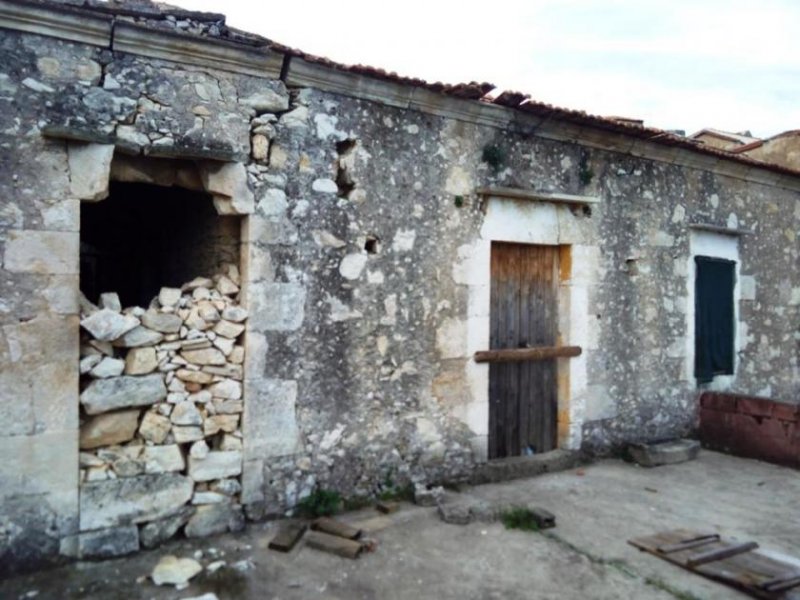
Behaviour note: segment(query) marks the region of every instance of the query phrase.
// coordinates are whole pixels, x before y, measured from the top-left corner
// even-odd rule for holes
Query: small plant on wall
[[[584,186],[589,185],[594,178],[595,174],[588,163],[588,155],[584,153],[581,157],[579,163],[579,172],[578,174],[580,183]]]
[[[491,167],[496,175],[506,163],[507,156],[505,150],[496,145],[490,144],[484,147],[482,153],[482,158],[481,160]]]

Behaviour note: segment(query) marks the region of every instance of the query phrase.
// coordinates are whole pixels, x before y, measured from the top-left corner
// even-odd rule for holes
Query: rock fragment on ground
[[[173,585],[177,587],[186,585],[191,579],[203,570],[202,564],[192,558],[179,558],[172,555],[168,555],[161,558],[152,572],[151,577],[154,583],[159,586],[164,585]]]

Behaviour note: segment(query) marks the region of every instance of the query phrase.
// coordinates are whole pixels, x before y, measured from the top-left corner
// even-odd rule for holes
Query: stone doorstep
[[[470,483],[474,485],[489,483],[495,483],[517,479],[530,477],[567,470],[577,467],[583,462],[579,452],[561,449],[557,449],[552,451],[536,455],[528,456],[509,457],[490,461],[477,467],[472,475]]]
[[[649,444],[632,444],[628,446],[628,451],[635,462],[644,467],[653,467],[671,464],[677,464],[696,459],[701,445],[697,440],[680,439],[665,442]]]

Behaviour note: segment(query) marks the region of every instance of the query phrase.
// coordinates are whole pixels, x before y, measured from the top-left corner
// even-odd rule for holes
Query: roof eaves
[[[759,161],[750,157],[711,147],[660,129],[650,128],[638,123],[594,115],[530,100],[519,92],[505,92],[493,99],[486,96],[496,87],[489,83],[470,82],[458,84],[430,83],[418,78],[405,77],[382,69],[360,65],[347,65],[287,47],[256,35],[244,33],[225,27],[217,28],[219,35],[204,35],[171,31],[143,23],[129,28],[143,35],[146,30],[171,34],[165,37],[176,39],[176,44],[159,49],[159,58],[167,58],[163,54],[178,46],[177,39],[189,42],[192,38],[201,44],[186,54],[184,58],[200,60],[205,48],[214,47],[212,54],[222,48],[232,51],[236,48],[246,48],[271,56],[287,55],[327,69],[334,73],[348,73],[412,88],[408,107],[423,110],[432,110],[441,103],[429,94],[434,94],[476,105],[457,109],[466,119],[487,113],[479,108],[495,105],[496,109],[517,111],[540,118],[541,123],[556,120],[580,126],[594,128],[632,138],[631,144],[618,144],[634,148],[637,140],[688,151],[735,162],[758,169],[766,169],[792,177],[800,177],[800,172],[778,164]],[[44,7],[50,10],[75,11],[74,7],[46,0],[0,0],[0,6],[17,4]],[[83,0],[82,13],[93,12],[98,15],[106,15],[115,8],[95,0]],[[145,19],[155,15],[148,2],[142,0],[145,6],[142,10]],[[496,111],[488,121],[500,125],[508,122],[506,118],[493,118],[501,113]],[[274,67],[271,63],[259,76],[273,76]],[[222,16],[215,13],[196,13],[210,19]],[[231,64],[226,52],[222,52],[224,59],[221,64]],[[134,40],[139,52],[143,52],[143,44]],[[246,71],[253,74],[253,65],[247,65]],[[174,9],[170,8],[158,14],[164,16]],[[116,48],[124,51],[124,44],[118,47],[115,43]],[[322,76],[322,69],[318,69],[317,77]]]

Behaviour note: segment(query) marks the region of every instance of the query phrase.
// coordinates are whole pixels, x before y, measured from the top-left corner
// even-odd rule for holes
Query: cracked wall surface
[[[241,231],[243,299],[249,313],[245,336],[242,501],[249,519],[283,514],[315,488],[336,489],[346,497],[364,497],[409,484],[466,480],[481,457],[480,406],[487,401],[468,349],[488,315],[476,313],[470,299],[477,282],[472,269],[487,241],[511,234],[484,226],[494,206],[475,190],[495,186],[597,197],[601,202],[584,208],[510,201],[529,221],[514,224],[573,247],[568,316],[585,341],[580,372],[564,423],[575,447],[603,453],[624,443],[683,435],[693,428],[697,386],[687,373],[688,289],[691,225],[700,223],[739,231],[741,287],[738,370],[729,389],[797,402],[798,358],[800,193],[689,167],[544,138],[521,122],[501,129],[308,88],[287,89],[282,81],[141,57],[41,36],[2,30],[0,34],[0,142],[2,148],[0,222],[0,366],[3,464],[0,468],[0,552],[9,570],[58,554],[59,540],[78,533],[78,259],[80,203],[101,199],[118,155],[142,155],[128,164],[123,180],[178,185],[211,193],[220,214],[246,214]],[[143,156],[174,160],[175,172],[169,175],[135,168]],[[81,160],[75,139],[104,146],[89,160]],[[484,161],[489,146],[501,160]]]

